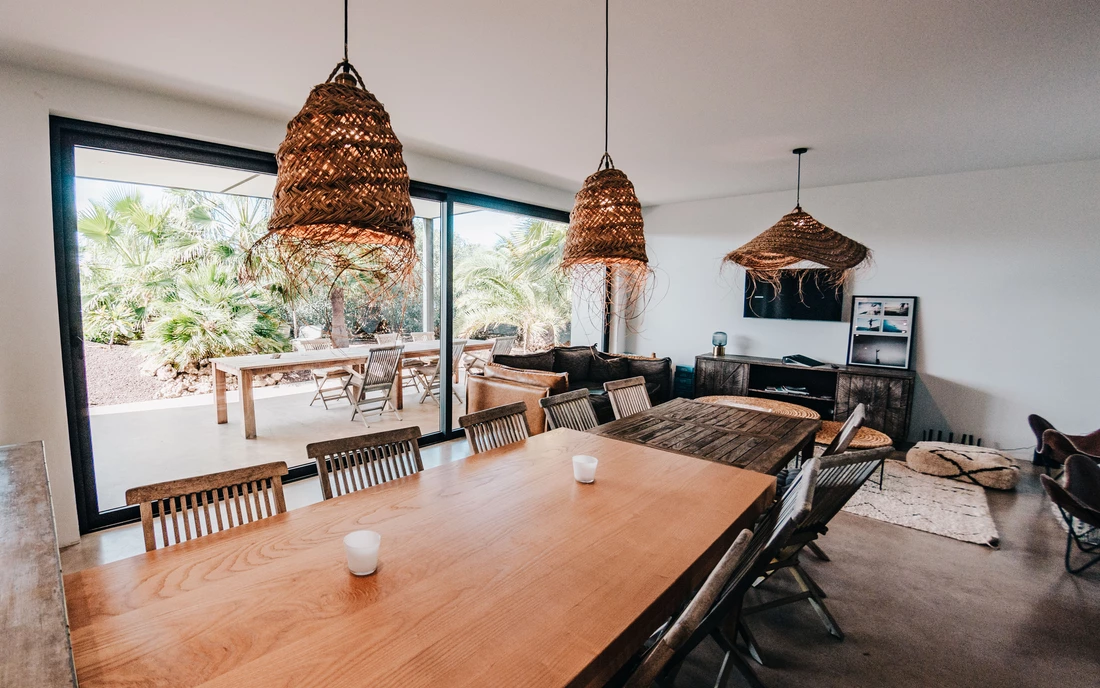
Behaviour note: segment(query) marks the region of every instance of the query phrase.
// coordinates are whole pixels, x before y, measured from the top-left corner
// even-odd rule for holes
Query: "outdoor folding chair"
[[[504,355],[511,352],[516,338],[514,335],[510,337],[498,337],[494,339],[492,348],[486,359],[474,353],[466,353],[464,360],[468,375],[472,372],[483,370],[485,365],[493,360],[496,355]]]
[[[1100,561],[1100,491],[1100,466],[1090,455],[1075,454],[1065,460],[1064,485],[1047,475],[1039,476],[1044,488],[1061,512],[1068,528],[1065,557],[1065,569],[1072,574],[1078,574]],[[1072,566],[1071,557],[1074,545],[1084,554],[1090,556],[1085,563],[1077,567]]]
[[[400,343],[400,334],[396,333],[386,333],[382,334],[374,334],[377,344],[385,346],[391,346]]]
[[[324,407],[328,410],[328,402],[346,397],[346,386],[353,374],[353,370],[346,366],[315,369],[311,370],[312,378],[316,386],[316,392],[309,405],[312,406],[318,399],[322,400]],[[329,349],[333,348],[332,340],[328,338],[317,338],[313,339],[296,339],[291,342],[296,351],[312,351]]]
[[[434,364],[414,367],[413,369],[416,373],[423,389],[419,401],[421,405],[430,396],[438,405],[439,401],[438,395],[441,388],[442,360],[438,358]],[[467,341],[463,340],[454,340],[452,347],[452,370],[457,373]],[[454,385],[451,389],[459,401],[463,401],[463,397],[459,391],[458,386]]]
[[[762,579],[757,581],[754,587],[784,568],[791,573],[801,592],[745,608],[741,612],[746,616],[803,600],[808,600],[828,631],[837,638],[843,639],[844,635],[823,601],[826,595],[800,564],[799,556],[803,548],[812,545],[814,540],[827,532],[829,522],[862,486],[892,451],[892,446],[874,449],[848,452],[822,457],[810,513],[786,541],[768,566]],[[764,664],[756,641],[749,640],[750,653],[759,663]],[[746,633],[746,638],[750,639],[752,634]]]
[[[347,399],[354,405],[351,420],[355,421],[356,415],[361,415],[365,427],[370,427],[366,419],[367,414],[378,414],[380,420],[388,405],[399,421],[401,417],[392,398],[394,393],[394,385],[403,348],[399,346],[376,347],[371,350],[362,374],[354,373],[346,388]]]
[[[566,428],[582,431],[586,431],[597,426],[598,421],[590,399],[590,392],[586,387],[576,390],[551,396],[540,398],[539,403],[544,410],[549,429]]]
[[[619,419],[651,408],[651,403],[645,383],[645,378],[640,376],[606,382],[603,386],[610,401],[615,419]]]
[[[716,682],[715,687],[726,685],[732,671],[736,667],[752,688],[764,688],[749,664],[740,655],[735,646],[737,634],[747,635],[747,631],[741,621],[744,596],[758,578],[765,573],[774,556],[811,511],[819,467],[819,459],[809,459],[803,466],[787,491],[783,492],[757,525],[746,549],[737,562],[716,601],[710,606],[700,622],[691,629],[681,626],[677,635],[670,638],[669,645],[675,645],[674,650],[663,671],[656,672],[658,684],[671,686],[684,659],[706,638],[712,638],[725,654]],[[636,661],[627,664],[611,684],[620,684],[622,673],[639,665]],[[662,635],[655,640],[657,648],[667,633],[661,630]]]

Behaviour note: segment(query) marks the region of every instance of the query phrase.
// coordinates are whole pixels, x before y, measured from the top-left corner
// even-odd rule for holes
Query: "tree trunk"
[[[330,297],[332,312],[331,335],[334,347],[341,348],[347,347],[350,344],[350,340],[345,317],[345,305],[344,292],[341,287],[334,287],[330,293]]]

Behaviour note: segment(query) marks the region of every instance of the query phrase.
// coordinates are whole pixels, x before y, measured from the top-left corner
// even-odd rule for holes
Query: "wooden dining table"
[[[790,417],[774,413],[681,398],[677,398],[646,410],[596,427],[588,432],[599,435],[769,474],[776,474],[802,451],[804,458],[811,458],[816,434],[822,425],[819,419]]]
[[[226,374],[232,374],[238,378],[243,421],[243,432],[246,439],[256,439],[255,403],[252,386],[252,379],[258,375],[323,368],[362,365],[367,362],[371,350],[383,345],[356,345],[343,348],[321,349],[280,353],[223,357],[210,359],[214,374],[214,399],[217,424],[228,423],[228,414],[226,392]],[[401,358],[405,360],[440,355],[440,340],[429,341],[404,343]],[[465,352],[492,350],[493,340],[468,340],[465,346]],[[395,383],[395,403],[398,409],[403,408],[403,386],[399,375]]]
[[[166,687],[310,687],[529,686],[601,686],[702,581],[742,528],[749,527],[775,495],[773,477],[582,432],[561,429],[377,486],[170,547],[64,576],[75,663],[81,688],[151,685]],[[342,536],[360,528],[381,533],[380,566],[372,576],[356,577],[347,572]],[[589,454],[600,459],[594,484],[578,484],[572,476],[572,455]]]

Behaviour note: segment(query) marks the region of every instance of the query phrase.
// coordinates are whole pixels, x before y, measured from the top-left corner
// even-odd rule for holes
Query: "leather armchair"
[[[538,400],[550,395],[550,387],[533,385],[500,378],[490,378],[482,376],[470,376],[467,381],[467,391],[466,403],[467,413],[483,410],[523,400],[527,407],[526,416],[531,435],[545,432],[545,414]]]

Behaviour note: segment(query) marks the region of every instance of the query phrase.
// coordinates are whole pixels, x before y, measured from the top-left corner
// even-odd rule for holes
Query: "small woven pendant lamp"
[[[646,251],[641,208],[633,185],[625,173],[616,168],[608,152],[609,116],[609,0],[605,0],[605,150],[595,173],[587,177],[576,196],[567,232],[561,268],[572,274],[575,289],[586,295],[604,293],[610,283],[616,282],[625,304],[634,316],[639,312],[638,306],[651,272]]]
[[[796,148],[792,152],[798,156],[798,173],[796,191],[796,205],[793,211],[783,216],[777,223],[742,246],[726,255],[723,261],[743,266],[754,280],[778,283],[779,271],[801,263],[810,263],[809,267],[820,267],[828,270],[828,282],[835,284],[843,282],[851,271],[865,261],[871,253],[867,247],[842,235],[819,222],[800,208],[800,181],[801,155],[807,152],[808,148]]]
[[[292,286],[304,292],[320,281],[331,283],[345,272],[367,273],[379,296],[410,277],[416,261],[409,175],[402,156],[402,145],[393,131],[388,114],[381,103],[365,88],[364,82],[347,58],[348,2],[344,1],[344,58],[323,82],[312,89],[301,111],[289,122],[286,137],[277,152],[278,173],[267,234],[252,245],[247,265],[256,268],[265,252],[282,266]]]

